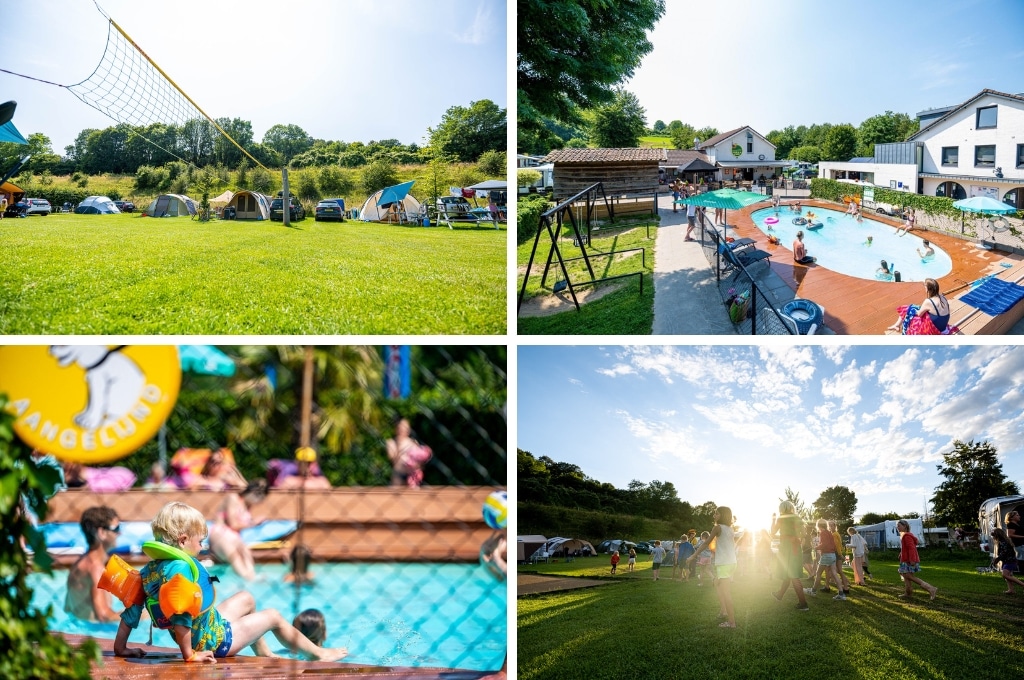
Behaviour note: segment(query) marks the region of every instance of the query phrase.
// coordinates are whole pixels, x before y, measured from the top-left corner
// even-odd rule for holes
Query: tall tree
[[[311,136],[299,126],[292,124],[287,125],[277,124],[267,130],[263,138],[263,144],[278,153],[285,165],[295,156],[309,149],[313,143]]]
[[[883,114],[873,116],[863,121],[857,130],[858,138],[858,156],[873,156],[875,144],[899,142],[905,140],[907,136],[917,129],[917,122],[904,113],[895,114],[891,111],[887,111]]]
[[[224,117],[216,119],[217,124],[239,145],[248,150],[254,140],[254,135],[251,122],[237,118],[230,118]],[[228,166],[236,166],[245,156],[230,140],[218,132],[215,136],[213,153],[216,161]]]
[[[589,135],[591,143],[598,147],[609,148],[638,147],[639,139],[646,129],[645,112],[635,95],[622,89],[617,89],[613,101],[608,104],[597,107],[592,113]]]
[[[987,441],[976,443],[972,440],[966,443],[955,439],[952,451],[943,454],[943,464],[937,466],[938,472],[947,479],[936,488],[936,492],[931,499],[937,522],[951,526],[974,526],[977,521],[979,508],[982,502],[989,498],[1020,493],[1017,484],[1007,478],[998,460],[996,448]]]
[[[688,124],[684,124],[678,121],[673,121],[673,123],[679,122],[679,125],[674,125],[669,127],[669,135],[672,141],[673,148],[678,149],[689,149],[693,147],[693,141],[697,136],[697,130]]]
[[[517,0],[517,99],[520,125],[539,125],[542,115],[567,120],[573,105],[588,109],[614,99],[613,87],[632,76],[643,57],[654,48],[646,35],[665,11],[664,0],[622,0],[613,3],[583,2],[576,0]]]
[[[661,134],[665,132],[667,127],[664,121],[660,120],[656,120],[651,129],[654,134]]]
[[[792,502],[796,510],[796,514],[805,520],[809,520],[812,519],[812,515],[803,500],[801,500],[798,492],[794,491],[789,487],[786,487],[783,498],[779,498],[780,502],[784,501],[788,501]]]
[[[851,124],[841,124],[831,127],[825,135],[824,140],[821,146],[823,160],[832,161],[847,161],[856,155],[857,147],[857,131]]]
[[[486,99],[472,102],[469,107],[452,106],[443,115],[440,124],[435,128],[427,128],[429,142],[435,153],[451,156],[463,162],[475,162],[485,151],[505,151],[507,144],[507,119],[506,110],[499,107],[491,100]]]
[[[852,519],[857,503],[856,494],[847,487],[839,485],[826,488],[813,503],[815,512],[819,518],[834,520],[841,525],[852,525]]]

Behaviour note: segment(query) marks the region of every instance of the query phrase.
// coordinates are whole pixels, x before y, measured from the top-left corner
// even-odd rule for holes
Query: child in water
[[[145,650],[128,648],[127,643],[131,630],[138,626],[144,603],[157,627],[168,630],[177,644],[186,662],[216,663],[216,659],[235,655],[249,645],[257,656],[274,656],[262,636],[271,631],[281,644],[315,660],[336,661],[347,655],[347,649],[324,649],[317,646],[273,609],[257,611],[254,596],[243,590],[218,604],[209,573],[196,558],[201,549],[200,543],[208,534],[206,520],[198,510],[184,503],[171,502],[160,510],[151,525],[156,542],[147,542],[142,549],[154,559],[141,569],[142,595],[136,601],[129,603],[122,615],[114,643],[114,654],[120,657],[143,657]]]

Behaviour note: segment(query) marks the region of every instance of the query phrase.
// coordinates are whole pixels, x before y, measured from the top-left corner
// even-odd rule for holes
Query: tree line
[[[426,133],[427,146],[403,144],[394,138],[367,142],[316,139],[296,124],[275,124],[257,143],[250,121],[238,118],[217,118],[216,124],[264,166],[275,168],[285,166],[300,168],[334,166],[358,168],[377,161],[399,164],[423,163],[439,156],[454,162],[476,162],[486,153],[504,153],[506,147],[507,111],[486,99],[463,106],[450,106],[436,127],[428,127]],[[244,161],[252,164],[237,147],[207,119],[193,119],[181,125],[156,123],[145,126],[117,125],[102,129],[85,129],[78,134],[73,144],[66,146],[63,155],[54,153],[50,139],[43,133],[32,133],[27,138],[28,146],[0,142],[0,162],[5,170],[26,153],[32,156],[25,169],[37,174],[67,175],[76,172],[91,174],[134,174],[142,167],[159,167],[179,160],[197,167],[216,166],[235,168]]]

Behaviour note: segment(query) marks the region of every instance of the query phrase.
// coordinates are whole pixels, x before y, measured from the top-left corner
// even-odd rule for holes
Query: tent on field
[[[89,196],[82,201],[73,211],[77,214],[116,214],[121,212],[109,197],[103,196]]]
[[[164,194],[155,198],[143,212],[143,216],[159,217],[195,216],[198,210],[198,206],[193,200],[186,196],[173,194]]]
[[[233,196],[233,192],[229,190],[225,190],[223,193],[213,198],[209,199],[210,205],[216,207],[222,207],[228,204]]]
[[[886,520],[878,524],[855,526],[855,528],[865,539],[870,550],[887,549],[901,549],[901,539],[897,530],[897,520]],[[917,547],[925,547],[922,519],[910,518],[905,520],[909,525],[910,531],[917,539]]]
[[[521,536],[517,536],[517,562],[525,562],[528,556],[533,554],[537,549],[541,547],[547,542],[547,538],[542,535],[525,535]]]
[[[246,190],[242,190],[234,194],[224,209],[235,208],[235,219],[244,220],[269,220],[270,200],[266,195]]]
[[[544,545],[537,549],[533,555],[543,558],[561,556],[565,557],[570,556],[579,556],[585,553],[591,555],[597,555],[596,551],[591,543],[583,539],[579,539],[560,537],[556,537],[546,541]]]
[[[378,222],[393,222],[404,223],[416,220],[421,211],[421,203],[408,193],[415,181],[404,183],[379,190],[367,199],[360,210],[359,219],[363,221]]]

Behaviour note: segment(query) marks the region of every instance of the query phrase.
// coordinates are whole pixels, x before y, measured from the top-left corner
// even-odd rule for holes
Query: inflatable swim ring
[[[798,330],[801,334],[806,334],[812,325],[822,326],[822,316],[821,309],[817,304],[810,300],[797,298],[785,304],[781,311],[795,322]]]
[[[777,217],[767,217],[765,220],[765,224],[777,224],[779,221]]]
[[[816,222],[814,223],[810,223],[807,225],[807,229],[810,230],[817,230],[823,227],[823,223],[821,222]]]
[[[802,217],[793,218],[792,223],[795,225],[802,226],[807,224],[807,220]]]

